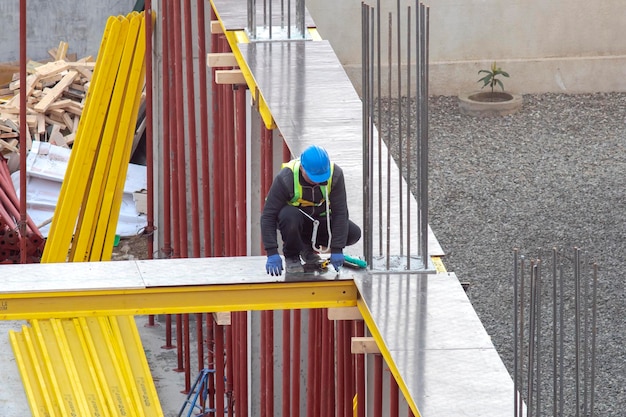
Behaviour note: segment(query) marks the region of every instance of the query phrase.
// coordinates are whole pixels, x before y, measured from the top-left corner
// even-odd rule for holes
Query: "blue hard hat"
[[[331,174],[330,160],[326,150],[318,146],[312,145],[303,151],[300,157],[300,164],[311,181],[318,183],[322,183],[328,180]]]

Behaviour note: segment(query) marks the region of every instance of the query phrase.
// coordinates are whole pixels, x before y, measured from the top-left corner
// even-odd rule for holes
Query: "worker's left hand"
[[[344,253],[338,252],[340,253],[331,253],[329,261],[333,266],[337,272],[338,272],[343,265],[344,263],[345,258],[343,254]]]

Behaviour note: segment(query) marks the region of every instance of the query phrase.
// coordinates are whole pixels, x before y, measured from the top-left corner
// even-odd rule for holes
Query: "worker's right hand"
[[[283,265],[281,257],[277,254],[267,256],[266,269],[267,273],[273,276],[281,276],[283,269]]]

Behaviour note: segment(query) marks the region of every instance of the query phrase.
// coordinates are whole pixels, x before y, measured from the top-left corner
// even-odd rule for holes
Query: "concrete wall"
[[[568,93],[626,91],[626,38],[622,33],[626,23],[626,15],[623,0],[518,0],[514,1],[492,0],[427,0],[423,2],[430,8],[430,94],[451,95],[480,88],[478,70],[489,68],[493,60],[512,76],[503,80],[508,91],[519,93],[557,92]],[[331,3],[327,0],[307,0],[307,8],[315,21],[322,37],[330,41],[356,88],[360,91],[361,31],[361,0],[344,0]],[[386,58],[387,16],[389,11],[393,12],[393,32],[395,37],[397,1],[393,0],[381,0],[383,44],[382,56]],[[404,14],[409,4],[415,10],[414,1],[401,0],[401,9]],[[406,26],[406,16],[400,22]],[[406,43],[406,35],[402,35],[402,42]]]
[[[87,2],[72,0],[27,0],[27,54],[30,59],[39,60],[50,57],[46,51],[58,45],[61,40],[69,43],[69,53],[76,53],[79,58],[89,55],[96,56],[99,48],[107,18],[112,15],[129,14],[132,10],[136,0],[92,0]],[[0,14],[2,21],[0,32],[0,62],[19,61],[19,0],[0,0]]]

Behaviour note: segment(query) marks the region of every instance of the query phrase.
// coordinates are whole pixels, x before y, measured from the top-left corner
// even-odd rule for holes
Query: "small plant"
[[[482,69],[478,71],[478,74],[485,73],[485,76],[478,80],[479,83],[483,81],[483,86],[480,88],[483,88],[489,84],[491,89],[492,94],[494,92],[494,88],[497,84],[504,92],[504,87],[502,81],[497,76],[509,77],[509,74],[497,66],[495,61],[491,65],[491,70]]]

